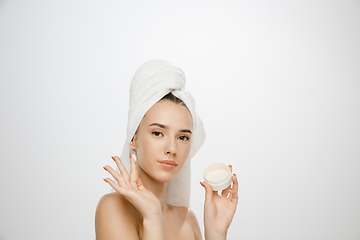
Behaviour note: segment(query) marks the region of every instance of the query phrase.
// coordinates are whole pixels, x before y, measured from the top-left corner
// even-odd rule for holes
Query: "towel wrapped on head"
[[[184,89],[186,80],[183,71],[169,62],[162,60],[151,60],[140,66],[134,75],[130,88],[130,95],[128,119],[127,130],[127,136],[121,156],[121,160],[126,168],[130,173],[130,163],[129,152],[134,153],[129,145],[142,119],[148,110],[156,103],[169,93],[171,93],[175,96],[183,101],[189,110],[193,120],[193,124],[190,153],[187,160],[178,176],[168,184],[167,195],[167,204],[177,206],[189,207],[190,199],[190,180],[191,176],[190,167],[190,160],[201,147],[205,139],[205,133],[202,122],[195,111],[195,102],[189,92]]]

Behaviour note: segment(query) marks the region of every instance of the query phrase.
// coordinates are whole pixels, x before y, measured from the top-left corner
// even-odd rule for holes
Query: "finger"
[[[230,198],[231,201],[233,201],[233,199],[236,199],[237,201],[238,197],[238,182],[236,174],[233,174],[232,178],[233,182],[233,186],[230,192],[231,193]]]
[[[238,192],[238,180],[236,174],[233,174],[232,178],[233,184],[232,190],[233,189],[237,194]]]
[[[231,190],[230,185],[229,187],[223,190],[222,189],[221,196],[223,196],[228,197],[228,196],[230,192],[230,188]]]
[[[122,176],[111,167],[108,165],[104,166],[106,167],[102,167],[107,171],[117,180],[117,181],[120,186],[124,187],[126,183]]]
[[[200,183],[205,189],[205,202],[211,202],[213,199],[213,192],[212,188],[208,183],[204,182],[200,182]]]
[[[132,154],[128,154],[130,155],[131,169],[130,178],[130,182],[133,186],[136,190],[137,189],[136,182],[138,178],[137,172],[137,168],[135,160],[133,155]]]
[[[233,191],[235,190],[230,189],[230,198],[229,196],[230,201],[235,202],[233,203],[237,203],[238,199],[238,195],[237,192]]]
[[[105,178],[107,179],[102,179],[106,182],[117,192],[125,196],[127,192],[123,188],[118,185],[113,181],[109,178]]]
[[[114,156],[116,157],[112,157],[112,158],[116,163],[119,169],[119,170],[125,181],[127,184],[129,181],[129,174],[124,166],[122,162],[118,156]]]
[[[228,165],[231,171],[231,175],[233,172],[233,170],[232,165]],[[229,194],[225,195],[228,197]],[[231,187],[230,185],[229,188]]]
[[[137,178],[136,183],[135,181],[136,187],[138,190],[138,191],[142,191],[145,190],[145,187],[144,187],[142,182],[140,178]]]

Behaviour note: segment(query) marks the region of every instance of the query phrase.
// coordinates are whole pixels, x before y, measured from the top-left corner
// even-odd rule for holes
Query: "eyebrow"
[[[148,126],[157,126],[161,128],[165,128],[163,129],[168,128],[164,125],[159,123],[153,123]],[[184,132],[191,133],[192,134],[191,130],[187,129],[181,129],[180,132]]]
[[[187,129],[183,129],[179,131],[182,132],[186,132],[192,134],[191,130]]]

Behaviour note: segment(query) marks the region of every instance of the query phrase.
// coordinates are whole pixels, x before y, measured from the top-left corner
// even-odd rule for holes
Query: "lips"
[[[174,161],[170,160],[162,160],[157,162],[162,166],[167,169],[171,169],[175,168],[178,164]]]

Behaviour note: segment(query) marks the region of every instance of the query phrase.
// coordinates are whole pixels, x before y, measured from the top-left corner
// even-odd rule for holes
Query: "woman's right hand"
[[[103,168],[107,171],[116,179],[117,183],[109,178],[104,179],[113,189],[125,197],[140,213],[144,219],[159,218],[161,215],[161,207],[159,199],[150,191],[145,188],[142,183],[141,179],[138,177],[136,163],[133,155],[131,153],[130,156],[131,165],[130,176],[129,174],[118,156],[112,157],[112,158],[116,163],[119,168],[121,175],[108,165]]]

